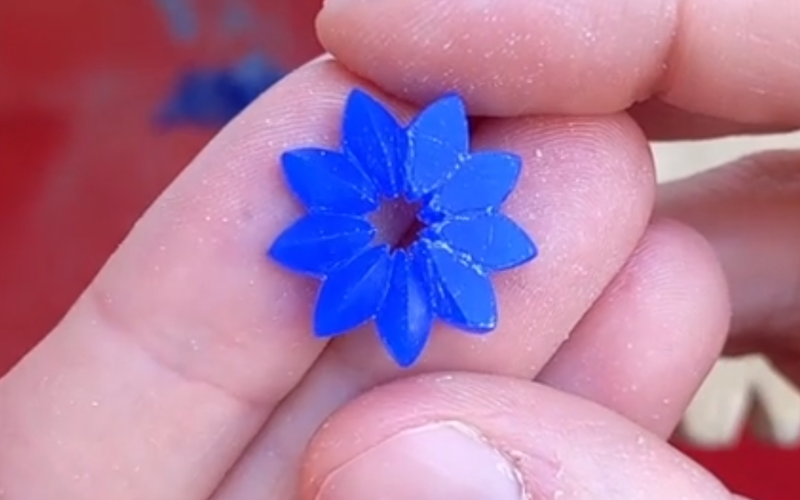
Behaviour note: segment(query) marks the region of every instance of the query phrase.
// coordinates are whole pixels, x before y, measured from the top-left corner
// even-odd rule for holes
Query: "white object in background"
[[[720,360],[693,400],[679,428],[678,435],[696,447],[715,448],[732,446],[738,442],[742,430],[749,426],[761,437],[777,445],[787,447],[800,446],[800,391],[759,356]],[[791,134],[751,136],[703,141],[660,143],[652,145],[659,179],[663,182],[691,175],[758,151],[774,149],[795,149],[800,147],[800,132]]]
[[[761,438],[782,447],[792,447],[800,445],[800,394],[786,378],[772,368],[766,360],[759,356],[749,356],[743,358],[723,359],[718,362],[690,405],[679,428],[678,436],[693,445],[704,448],[722,448],[737,444],[742,431],[748,426]]]

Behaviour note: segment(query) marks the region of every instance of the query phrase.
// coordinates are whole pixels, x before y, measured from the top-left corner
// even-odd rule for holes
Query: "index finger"
[[[201,500],[208,497],[276,406],[304,375],[325,345],[306,333],[306,308],[315,291],[289,276],[263,256],[268,244],[302,211],[285,185],[278,159],[285,148],[308,144],[336,144],[343,100],[357,82],[334,61],[310,63],[274,86],[217,136],[155,203],[56,330],[0,382],[0,498],[73,499],[84,498]]]
[[[318,35],[328,50],[354,71],[379,83],[382,87],[417,102],[446,91],[457,90],[467,98],[473,113],[489,115],[613,113],[654,96],[687,111],[746,123],[800,125],[800,62],[800,7],[795,0],[519,0],[378,0],[328,0],[318,19]]]

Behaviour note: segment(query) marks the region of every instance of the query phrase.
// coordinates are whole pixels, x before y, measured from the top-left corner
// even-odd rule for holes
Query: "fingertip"
[[[800,158],[798,151],[775,149],[749,155],[706,172],[660,186],[656,208],[657,213],[679,220],[697,230],[711,243],[725,270],[734,311],[729,340],[733,344],[743,343],[749,350],[753,345],[789,342],[795,337],[800,320],[797,303],[800,268],[796,257],[800,239],[797,222],[800,211],[798,173]]]
[[[663,70],[661,64],[676,17],[675,6],[670,2],[626,2],[623,9],[611,3],[590,2],[566,8],[557,3],[519,0],[468,0],[457,2],[442,0],[385,0],[381,2],[348,0],[327,2],[317,18],[317,33],[321,43],[347,67],[391,92],[415,103],[427,102],[443,93],[455,90],[465,97],[472,113],[490,116],[516,116],[533,113],[560,114],[593,114],[619,112],[646,95]],[[635,44],[623,40],[638,40]]]
[[[537,379],[561,390],[584,397],[612,409],[661,436],[667,436],[673,431],[690,400],[717,358],[725,341],[730,319],[730,307],[724,275],[715,253],[705,239],[687,226],[670,220],[660,219],[653,222],[631,258]]]
[[[301,479],[301,499],[369,500],[378,492],[384,500],[459,498],[495,498],[499,500],[518,500],[522,498],[567,498],[574,500],[621,497],[666,500],[678,497],[694,500],[730,500],[729,494],[717,480],[659,439],[604,408],[535,383],[501,377],[461,373],[437,374],[398,381],[369,392],[335,414],[313,439],[306,453]]]
[[[774,0],[768,8],[757,8],[755,0],[647,0],[558,2],[535,0],[381,0],[328,1],[318,18],[317,31],[322,44],[349,68],[393,93],[416,103],[426,102],[445,92],[455,90],[465,96],[472,113],[489,116],[515,116],[529,114],[601,114],[618,112],[650,97],[658,97],[689,112],[761,125],[797,125],[800,109],[794,96],[799,72],[796,57],[798,11],[795,0]]]

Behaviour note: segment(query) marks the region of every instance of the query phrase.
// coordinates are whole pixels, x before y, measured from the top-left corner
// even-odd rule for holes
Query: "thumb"
[[[694,227],[710,241],[722,262],[732,295],[733,316],[728,349],[732,354],[758,349],[768,354],[781,353],[780,357],[796,359],[800,356],[800,262],[798,255],[800,243],[800,151],[774,151],[746,157],[723,167],[660,187],[657,212]]]
[[[600,406],[531,382],[494,376],[467,374],[435,375],[403,380],[372,391],[336,414],[314,439],[307,453],[301,498],[320,500],[439,500],[443,498],[514,500],[541,498],[568,500],[593,500],[599,498],[624,498],[630,500],[732,500],[729,492],[709,474],[661,440]]]

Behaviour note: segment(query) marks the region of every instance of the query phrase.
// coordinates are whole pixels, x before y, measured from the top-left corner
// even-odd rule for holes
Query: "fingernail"
[[[474,429],[458,422],[443,422],[403,432],[382,442],[334,471],[322,484],[317,500],[440,500],[450,498],[462,500],[523,500],[525,496],[520,476],[513,464]]]

